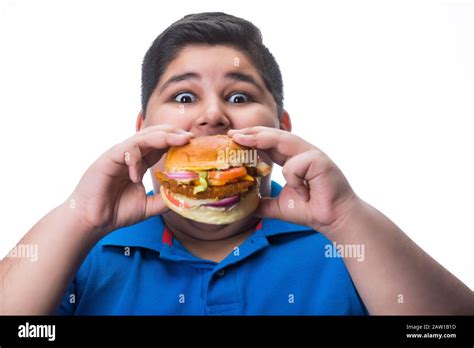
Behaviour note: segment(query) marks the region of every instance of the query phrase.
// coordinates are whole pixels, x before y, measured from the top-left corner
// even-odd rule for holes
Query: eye
[[[247,103],[251,101],[251,99],[247,94],[243,93],[234,93],[227,98],[227,101],[231,103]]]
[[[192,103],[197,101],[197,97],[193,94],[188,92],[181,92],[174,97],[174,101],[180,103]]]

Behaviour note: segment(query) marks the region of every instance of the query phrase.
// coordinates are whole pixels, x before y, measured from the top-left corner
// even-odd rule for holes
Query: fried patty
[[[226,197],[234,196],[240,193],[247,191],[254,183],[250,181],[239,181],[234,183],[230,183],[223,186],[209,186],[205,191],[193,194],[194,185],[179,184],[176,180],[168,180],[161,183],[166,188],[167,188],[172,192],[196,199],[220,199]]]

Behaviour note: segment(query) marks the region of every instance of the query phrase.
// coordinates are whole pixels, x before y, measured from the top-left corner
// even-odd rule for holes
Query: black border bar
[[[134,346],[142,344],[173,343],[207,344],[240,343],[281,343],[294,344],[300,342],[326,344],[405,344],[419,346],[474,346],[474,316],[385,316],[351,317],[308,316],[294,317],[287,316],[239,317],[139,316],[97,316],[75,317],[35,316],[0,316],[0,348],[6,348],[18,345],[52,346],[60,344],[127,344]],[[55,325],[55,341],[48,341],[48,337],[19,337],[19,327],[26,324],[33,325]],[[434,338],[432,334],[455,334],[456,337],[444,338]],[[425,337],[408,338],[406,334],[429,334]]]

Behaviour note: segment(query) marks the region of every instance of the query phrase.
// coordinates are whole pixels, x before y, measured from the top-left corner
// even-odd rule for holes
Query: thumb
[[[267,218],[282,219],[282,211],[277,198],[267,197],[262,197],[260,201],[260,203],[256,211],[255,215],[256,215],[261,218]]]
[[[146,198],[145,219],[147,219],[150,217],[154,216],[159,215],[165,212],[169,209],[166,205],[162,198],[160,193],[159,192],[147,197]]]

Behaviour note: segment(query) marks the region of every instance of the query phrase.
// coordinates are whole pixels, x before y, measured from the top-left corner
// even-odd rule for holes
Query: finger
[[[184,144],[188,142],[194,135],[188,132],[183,133],[179,133],[160,131],[155,131],[132,138],[140,147],[141,150],[159,149],[164,150],[171,146],[179,146]]]
[[[276,130],[276,128],[267,127],[263,126],[256,126],[254,127],[250,127],[238,129],[230,129],[228,132],[228,136],[232,137],[235,134],[247,134],[245,135],[260,133],[264,131],[269,131]]]
[[[141,169],[142,157],[141,151],[136,143],[131,143],[127,150],[124,153],[124,163],[128,166],[129,170],[129,176],[132,182],[137,183],[141,182],[141,177],[140,173]]]
[[[192,138],[195,136],[193,133],[189,132],[177,127],[169,125],[156,125],[152,126],[148,126],[138,132],[128,140],[133,141],[144,139],[145,143],[150,136],[162,136],[162,134],[174,134],[181,135],[185,134]],[[143,149],[142,147],[143,156],[145,156],[151,148],[149,149]]]
[[[308,171],[312,164],[313,164],[312,159],[308,154],[310,152],[305,152],[289,159],[285,164],[282,169],[282,173],[285,178],[287,183],[302,199],[305,202],[309,201],[310,197],[309,190],[307,183],[308,178],[307,177]]]
[[[252,134],[246,134],[236,133],[231,137],[234,141],[244,146],[256,148],[260,150],[266,150],[266,151],[274,162],[282,166],[291,157],[303,151],[302,147],[294,144],[296,140],[304,141],[302,139],[283,131],[281,133],[270,131],[261,131],[263,132]],[[296,137],[292,139],[291,137]]]
[[[134,136],[139,136],[158,131],[163,131],[169,133],[178,133],[176,134],[188,133],[193,134],[191,133],[186,131],[181,128],[174,126],[166,124],[162,124],[158,125],[154,125],[145,127],[140,130],[140,131],[136,132]]]
[[[112,152],[112,159],[119,164],[126,164],[124,155],[127,151],[131,154],[135,152],[134,148],[138,147],[141,157],[145,157],[145,164],[150,167],[156,163],[170,146],[178,146],[183,145],[189,142],[191,135],[183,133],[179,134],[175,133],[169,133],[162,131],[158,131],[130,138],[129,140],[116,146],[116,147]],[[132,160],[131,163],[135,163]]]

